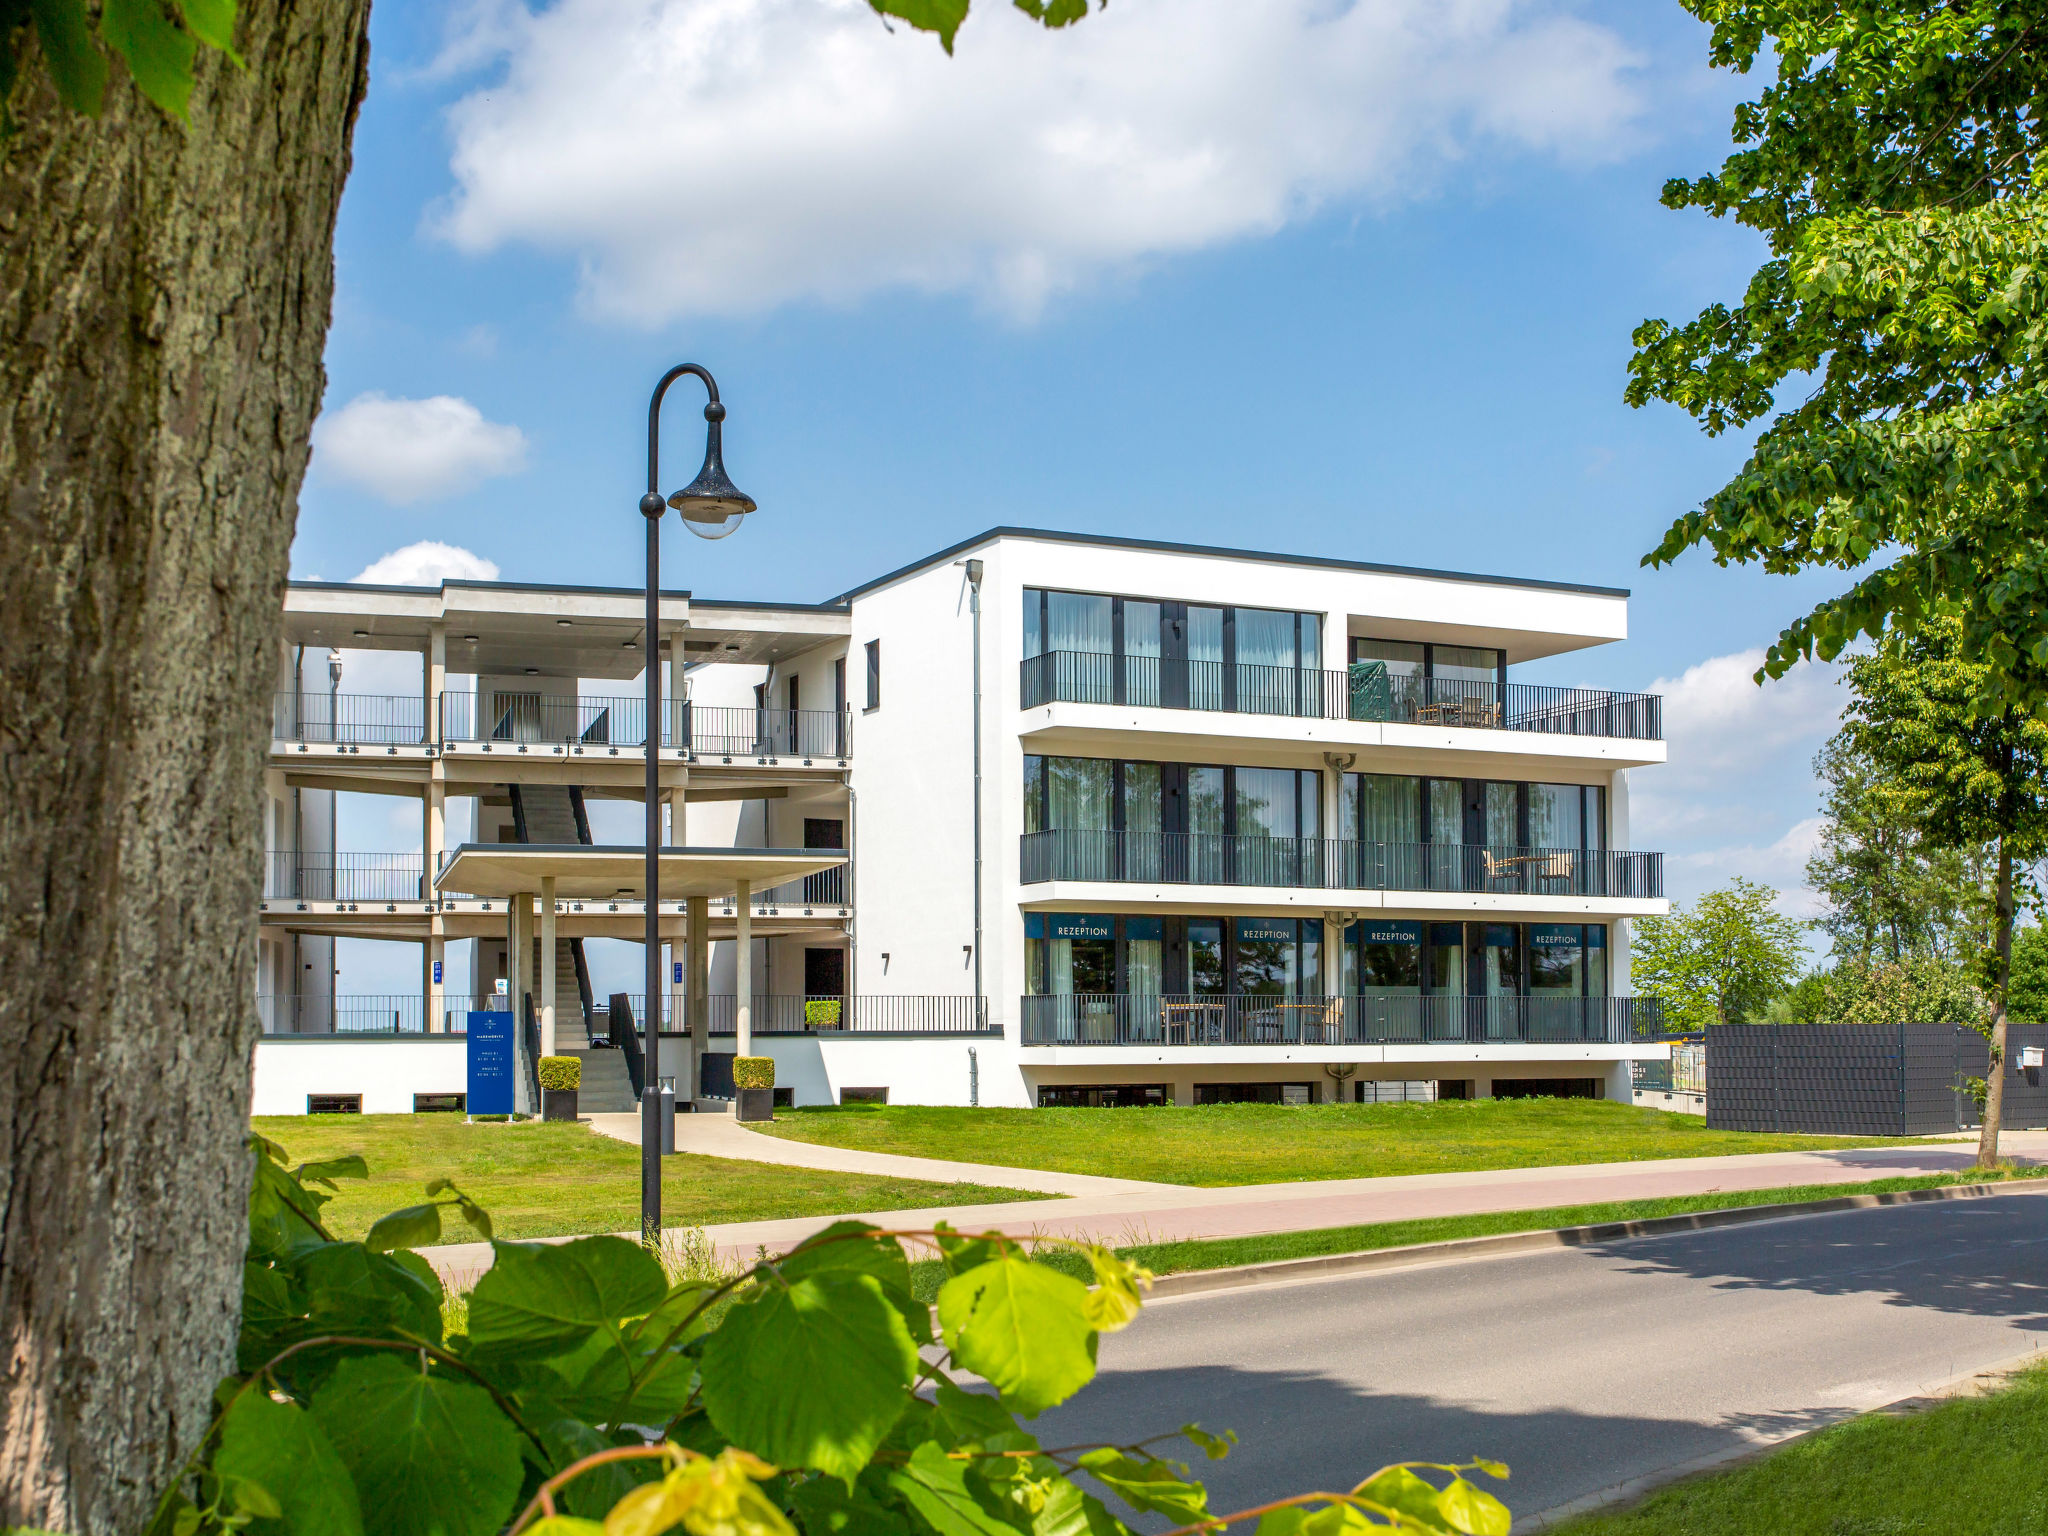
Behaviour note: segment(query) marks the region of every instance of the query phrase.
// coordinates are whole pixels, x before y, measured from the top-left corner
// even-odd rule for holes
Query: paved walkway
[[[855,1213],[864,1220],[895,1228],[928,1229],[941,1218],[960,1229],[1092,1238],[1115,1244],[1253,1235],[1400,1220],[1807,1185],[1841,1184],[1965,1171],[1974,1159],[1974,1141],[1944,1141],[1889,1148],[1760,1154],[1209,1188],[1156,1185],[1129,1192],[962,1207]],[[806,1217],[708,1226],[705,1233],[723,1255],[749,1259],[761,1248],[784,1251],[840,1217]],[[443,1274],[475,1276],[490,1263],[487,1245],[466,1244],[421,1250]],[[2005,1155],[2033,1164],[2048,1161],[2048,1132],[2014,1132],[2001,1139]],[[984,1168],[986,1181],[1015,1186],[1020,1171]]]
[[[753,1131],[728,1114],[678,1114],[676,1122],[677,1152],[816,1169],[989,1186],[1066,1196],[1159,1193],[1183,1186],[1092,1175],[1021,1169],[923,1157],[868,1152],[779,1138]],[[630,1113],[585,1116],[595,1132],[639,1146],[640,1116]]]

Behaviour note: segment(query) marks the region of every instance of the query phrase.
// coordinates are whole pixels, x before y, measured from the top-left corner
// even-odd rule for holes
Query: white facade
[[[846,1088],[886,1089],[894,1102],[1013,1104],[1090,1101],[1106,1088],[1188,1103],[1232,1094],[1349,1099],[1364,1080],[1436,1082],[1444,1092],[1587,1091],[1628,1098],[1629,1060],[1667,1052],[1626,1004],[1629,920],[1667,910],[1655,855],[1629,856],[1627,771],[1664,760],[1656,700],[1516,686],[1515,664],[1626,637],[1624,592],[1017,530],[997,530],[821,605],[783,607],[664,598],[662,651],[680,647],[694,733],[662,768],[673,845],[848,849],[849,867],[751,904],[754,1049],[774,1056],[798,1103],[833,1102]],[[273,792],[313,785],[422,796],[429,808],[421,868],[437,868],[435,800],[472,795],[479,838],[513,838],[509,781],[528,807],[572,784],[584,798],[639,799],[644,758],[627,725],[647,644],[633,592],[452,583],[437,591],[294,586],[287,628],[298,644],[368,643],[421,652],[426,683],[421,743],[274,743]],[[506,961],[511,914],[430,890],[419,903],[265,903],[268,943],[352,933],[430,946],[476,939],[478,992]],[[1026,604],[1046,590],[1117,618],[1064,663],[1027,656]],[[737,913],[713,898],[707,915],[710,1051],[729,1050]],[[1038,782],[1050,773],[1123,786],[1086,827],[1029,826],[1054,804]],[[557,904],[562,936],[638,938],[645,908],[624,892],[616,902]],[[1361,799],[1417,807],[1414,842],[1367,836]],[[1291,770],[1295,839],[1266,836],[1273,803],[1243,788],[1282,782],[1266,770]],[[1584,816],[1569,848],[1528,837],[1567,798]],[[664,900],[665,982],[696,944]],[[1118,990],[1077,1002],[1047,995],[1113,968]],[[463,1004],[422,982],[421,1022],[430,1030]],[[1244,660],[1283,631],[1297,636],[1285,666]],[[468,688],[459,742],[434,694]],[[1405,978],[1415,947],[1420,991],[1368,986],[1367,971]],[[487,718],[536,720],[490,742]],[[691,1024],[681,995],[668,1000],[671,1030]]]

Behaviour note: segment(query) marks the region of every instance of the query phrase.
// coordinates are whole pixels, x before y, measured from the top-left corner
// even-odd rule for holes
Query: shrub
[[[580,1059],[570,1056],[541,1056],[538,1065],[539,1085],[545,1090],[576,1090],[580,1088]]]
[[[773,1058],[761,1056],[736,1056],[733,1065],[733,1081],[736,1089],[772,1089],[775,1084],[775,1063]]]
[[[999,1233],[898,1232],[843,1220],[789,1252],[731,1266],[655,1252],[616,1236],[583,1237],[558,1245],[495,1244],[493,1264],[457,1299],[412,1248],[442,1241],[444,1213],[489,1240],[490,1218],[446,1178],[427,1184],[425,1202],[382,1217],[361,1242],[338,1242],[318,1215],[337,1179],[367,1177],[360,1155],[290,1168],[280,1147],[256,1137],[237,1369],[219,1385],[215,1418],[162,1497],[149,1528],[156,1536],[242,1536],[257,1519],[275,1536],[344,1532],[370,1536],[601,1536],[602,1530],[802,1536],[857,1530],[924,1535],[1131,1531],[1102,1501],[1187,1527],[1220,1528],[1265,1514],[1262,1529],[1507,1536],[1510,1513],[1464,1474],[1507,1475],[1495,1462],[1388,1466],[1344,1493],[1303,1493],[1235,1514],[1212,1509],[1187,1460],[1225,1456],[1236,1438],[1190,1424],[1133,1442],[1043,1448],[1020,1421],[1068,1399],[1094,1376],[1099,1336],[1127,1325],[1151,1275],[1109,1249],[1070,1238],[1023,1243]],[[935,1308],[916,1298],[905,1244],[938,1270]],[[969,1372],[989,1388],[969,1391],[954,1379]],[[1055,1269],[1040,1254],[1052,1248],[1069,1261]]]
[[[807,1028],[835,1028],[840,1024],[842,1004],[838,998],[807,1000],[804,1007],[804,1022]]]

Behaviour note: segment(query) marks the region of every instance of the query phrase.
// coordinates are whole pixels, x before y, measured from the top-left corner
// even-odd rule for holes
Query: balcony
[[[264,1035],[335,1035],[353,1038],[423,1034],[423,995],[413,993],[394,995],[321,995],[259,994],[256,1001]],[[466,1018],[459,1013],[450,1015],[449,1026],[459,1036],[466,1026]]]
[[[1021,1044],[1028,1046],[1076,1045],[1197,1047],[1473,1044],[1579,1045],[1645,1042],[1662,1039],[1661,1004],[1654,998],[1362,994],[1350,997],[1304,998],[1229,995],[1069,994],[1021,998]]]
[[[1360,664],[1344,672],[1088,652],[1052,651],[1021,662],[1021,707],[1027,709],[1055,702],[1137,706],[1200,711],[1662,741],[1661,697],[1534,685],[1391,676],[1376,664]]]
[[[1021,836],[1021,882],[1031,884],[1055,880],[1256,886],[1301,889],[1400,891],[1657,899],[1664,895],[1661,853],[1487,845],[1395,844],[1339,840],[1053,829]]]
[[[446,692],[438,700],[439,742],[456,744],[500,742],[537,745],[646,747],[645,699],[627,697],[559,697],[533,693],[493,693],[477,694]],[[850,756],[851,711],[754,709],[697,705],[686,699],[665,701],[662,746],[687,750],[701,757],[789,757],[843,760]],[[426,703],[421,696],[278,694],[273,697],[273,741],[360,746],[420,746],[428,744]]]
[[[444,693],[440,698],[441,740],[445,743],[511,743],[645,748],[647,735],[645,699],[627,697],[557,697],[540,694]],[[700,757],[791,757],[844,759],[850,755],[851,711],[759,709],[698,705],[689,700],[665,700],[662,747],[689,751]]]
[[[863,1036],[913,1036],[926,1037],[1000,1035],[1002,1031],[987,1020],[987,1000],[968,995],[755,995],[752,1000],[750,1029],[756,1036],[811,1036],[830,1039]],[[707,999],[708,1033],[714,1038],[735,1036],[737,1028],[737,997],[730,994],[711,994]],[[663,1036],[688,1034],[688,1022],[669,1018],[668,993],[661,998]],[[626,994],[636,1020],[646,1018],[646,994]]]
[[[423,881],[423,859],[418,853],[282,853],[268,854],[263,899],[269,901],[372,902],[417,902],[433,899]]]

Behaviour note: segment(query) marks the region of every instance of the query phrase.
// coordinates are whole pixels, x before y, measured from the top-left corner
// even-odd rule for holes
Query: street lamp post
[[[700,365],[686,363],[667,370],[653,391],[648,412],[647,491],[638,504],[646,524],[645,621],[646,638],[645,913],[646,1042],[642,1099],[642,1235],[645,1242],[658,1243],[661,1224],[660,999],[663,991],[659,937],[659,861],[661,838],[659,755],[663,721],[659,634],[659,530],[665,507],[676,507],[689,530],[705,538],[721,538],[734,531],[757,504],[731,483],[722,464],[721,425],[726,413],[712,375]],[[702,469],[689,485],[664,499],[659,489],[659,415],[668,386],[685,373],[698,377],[707,388],[707,447]],[[690,942],[703,943],[704,935],[692,933]]]

